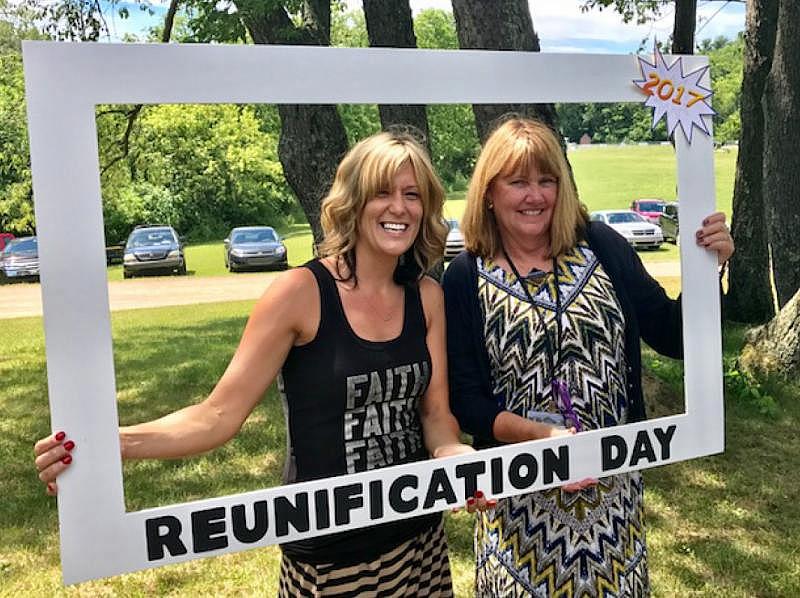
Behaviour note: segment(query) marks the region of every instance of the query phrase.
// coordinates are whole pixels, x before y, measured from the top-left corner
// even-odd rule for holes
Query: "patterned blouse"
[[[489,260],[478,259],[478,299],[485,321],[484,334],[495,386],[493,390],[505,409],[524,417],[564,425],[564,415],[577,416],[583,431],[624,424],[627,410],[624,344],[625,322],[611,282],[587,244],[582,243],[557,260],[558,291],[554,274],[534,270],[525,279],[533,306],[517,278]],[[643,522],[643,485],[638,472],[602,478],[597,485],[571,494],[558,488],[505,499],[479,519],[475,539],[477,596],[636,596],[649,595]],[[553,374],[568,384],[573,413],[565,413],[552,395],[550,382]],[[551,372],[543,326],[547,327],[555,372]],[[556,318],[562,323],[559,336]]]

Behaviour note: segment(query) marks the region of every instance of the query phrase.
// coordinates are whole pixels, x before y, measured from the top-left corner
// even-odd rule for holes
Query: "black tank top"
[[[430,382],[431,363],[426,341],[426,325],[418,285],[405,285],[403,326],[399,336],[390,341],[370,341],[358,337],[347,321],[334,277],[321,262],[314,260],[305,265],[315,276],[320,294],[320,321],[316,336],[309,343],[290,349],[278,380],[287,421],[287,459],[284,475],[285,484],[366,471],[428,458],[424,445],[418,406]],[[288,555],[301,562],[347,564],[369,560],[437,524],[441,515],[437,514],[283,544],[282,548]]]

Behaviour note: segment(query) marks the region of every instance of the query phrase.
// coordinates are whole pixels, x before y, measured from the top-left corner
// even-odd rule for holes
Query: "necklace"
[[[554,318],[556,325],[556,352],[554,350],[547,324],[544,317],[536,305],[527,285],[526,280],[521,277],[515,265],[502,244],[501,245],[502,253],[530,303],[532,311],[536,316],[542,327],[548,366],[552,397],[558,409],[567,422],[571,423],[578,432],[583,429],[577,414],[574,410],[567,381],[556,376],[556,371],[561,362],[562,350],[561,306],[558,273],[558,266],[555,255],[552,259],[556,305],[556,309]]]

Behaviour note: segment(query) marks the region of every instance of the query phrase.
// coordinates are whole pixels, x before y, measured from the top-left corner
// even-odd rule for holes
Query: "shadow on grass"
[[[800,546],[800,486],[794,473],[800,448],[797,424],[800,419],[800,398],[797,385],[783,384],[779,389],[780,414],[772,419],[761,414],[756,405],[735,397],[726,398],[726,448],[723,454],[649,470],[645,474],[648,495],[647,510],[651,570],[659,571],[660,578],[670,578],[675,587],[653,586],[663,595],[692,591],[703,595],[790,596],[800,594],[800,580],[796,564]],[[726,329],[726,354],[738,349],[741,343],[742,330]]]
[[[224,370],[237,344],[247,317],[197,317],[197,323],[187,323],[193,313],[173,308],[112,314],[120,425],[150,420],[199,401],[208,394]],[[43,340],[40,319],[7,320],[0,349],[1,405],[3,416],[0,422],[0,485],[5,499],[0,502],[0,554],[15,549],[42,551],[53,546],[57,518],[55,501],[45,495],[34,468],[32,450],[34,441],[50,433]],[[236,438],[220,449],[199,457],[172,461],[144,461],[125,463],[124,470],[126,503],[129,510],[230,494],[278,485],[285,451],[284,417],[276,391],[271,388]],[[174,324],[163,321],[165,317],[177,320]],[[243,311],[243,306],[229,311]]]
[[[124,336],[115,335],[115,354],[120,424],[125,425],[153,419],[202,400],[211,390],[224,371],[234,351],[244,324],[244,318],[216,318],[201,324],[160,325],[126,332]],[[241,432],[232,441],[208,454],[184,460],[162,461],[151,460],[126,463],[124,467],[125,492],[128,509],[135,510],[189,500],[225,495],[272,486],[279,484],[285,444],[284,421],[278,397],[273,387],[251,415]]]

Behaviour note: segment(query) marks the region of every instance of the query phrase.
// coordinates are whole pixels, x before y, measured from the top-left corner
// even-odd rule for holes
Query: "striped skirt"
[[[439,522],[437,526],[398,546],[371,561],[340,567],[330,564],[315,565],[293,561],[284,554],[282,560],[278,596],[282,598],[330,596],[372,596],[391,597],[412,596],[416,597],[445,598],[453,596],[451,577],[443,524]]]

